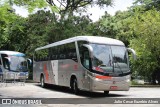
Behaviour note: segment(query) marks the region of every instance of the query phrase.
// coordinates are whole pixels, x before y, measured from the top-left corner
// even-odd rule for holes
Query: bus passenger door
[[[84,49],[81,55],[81,62],[84,67],[83,68],[82,79],[83,77],[83,88],[87,90],[90,90],[90,81],[89,74],[90,70],[89,72],[90,66],[90,61],[89,52],[87,48],[85,49]],[[83,48],[85,48],[84,46]]]

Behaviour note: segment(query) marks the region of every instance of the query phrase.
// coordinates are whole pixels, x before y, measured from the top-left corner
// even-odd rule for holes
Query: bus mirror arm
[[[27,61],[29,66],[31,66],[32,62],[32,60],[28,58]]]
[[[131,48],[127,48],[128,51],[132,53],[133,59],[136,60],[136,54],[135,50],[134,50]]]
[[[83,44],[83,46],[87,48],[89,51],[91,59],[92,57],[93,59],[93,49],[90,45],[86,44]]]

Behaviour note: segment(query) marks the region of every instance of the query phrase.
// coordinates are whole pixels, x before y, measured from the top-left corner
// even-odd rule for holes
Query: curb
[[[38,83],[32,80],[26,80],[26,83]]]
[[[130,85],[130,87],[134,87],[132,88],[137,87],[141,88],[142,87],[147,88],[151,88],[155,87],[160,88],[160,85],[145,85],[141,84],[143,85]],[[38,83],[32,80],[26,80],[26,83]]]
[[[144,87],[149,88],[156,87],[160,87],[160,85],[132,85],[129,87]]]

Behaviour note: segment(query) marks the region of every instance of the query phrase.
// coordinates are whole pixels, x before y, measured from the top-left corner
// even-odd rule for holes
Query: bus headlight
[[[126,82],[130,82],[130,81],[129,77],[127,80],[126,78]]]
[[[129,75],[127,77],[126,75],[126,80],[124,81],[129,82],[130,82],[131,78],[131,76]]]

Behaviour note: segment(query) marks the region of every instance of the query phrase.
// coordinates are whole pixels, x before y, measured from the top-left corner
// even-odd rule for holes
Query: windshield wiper
[[[115,55],[114,55],[113,59],[114,57],[113,62],[113,72],[115,72],[115,71],[114,67],[115,68],[114,64],[118,64],[117,65],[120,70],[120,71],[122,74],[123,76],[123,72],[120,66],[117,62]]]
[[[115,59],[115,63],[114,61],[113,64],[113,69],[114,67],[114,63],[116,64],[117,64],[117,65],[120,70],[121,74],[118,75],[120,76],[125,76],[131,74],[131,72],[127,72],[125,73],[123,72],[121,66],[120,68],[119,62],[118,64],[116,60]],[[114,69],[113,70],[114,73]]]
[[[117,62],[114,64],[117,64],[120,70],[120,71],[122,74],[123,76],[123,72],[119,64]]]

